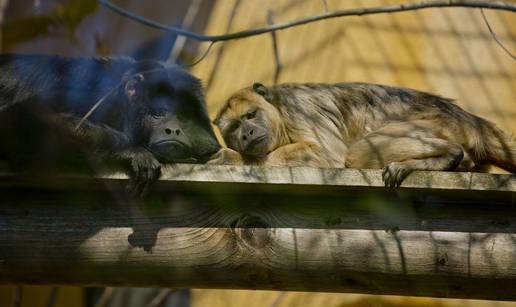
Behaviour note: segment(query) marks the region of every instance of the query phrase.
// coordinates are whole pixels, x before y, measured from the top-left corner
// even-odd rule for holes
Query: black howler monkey
[[[137,193],[159,176],[161,163],[186,162],[204,162],[220,148],[212,129],[207,114],[200,81],[189,73],[175,66],[169,67],[157,61],[136,61],[129,58],[69,58],[47,55],[1,54],[0,59],[0,159],[6,159],[10,168],[21,171],[42,172],[109,169],[113,167],[127,172],[133,179],[133,191]]]

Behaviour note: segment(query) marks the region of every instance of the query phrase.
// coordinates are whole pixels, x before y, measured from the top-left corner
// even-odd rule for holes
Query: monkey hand
[[[228,148],[223,148],[213,155],[207,163],[208,164],[224,164],[239,165],[243,165],[244,163],[243,157],[242,157],[240,153],[232,149]]]
[[[161,176],[161,165],[151,152],[144,149],[140,149],[131,153],[129,172],[131,179],[127,189],[131,197],[143,197],[148,191],[149,186]]]
[[[382,178],[384,182],[386,187],[399,187],[404,179],[414,170],[410,166],[405,165],[401,162],[391,162],[385,167],[382,173]]]

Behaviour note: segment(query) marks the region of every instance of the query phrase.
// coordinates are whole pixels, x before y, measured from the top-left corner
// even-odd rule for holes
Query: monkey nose
[[[165,133],[169,135],[173,133],[177,135],[181,134],[181,130],[179,129],[171,130],[173,129],[167,128],[165,129]]]

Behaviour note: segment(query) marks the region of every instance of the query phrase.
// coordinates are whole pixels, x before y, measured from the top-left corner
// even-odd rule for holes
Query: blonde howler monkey
[[[284,84],[268,87],[258,82],[233,94],[219,112],[214,122],[219,127],[228,148],[220,151],[209,163],[234,164],[260,164],[274,166],[309,166],[327,168],[384,168],[383,178],[387,186],[398,186],[413,170],[474,170],[487,164],[493,164],[514,173],[516,169],[516,142],[490,122],[467,112],[448,99],[412,89],[365,83],[315,84]]]

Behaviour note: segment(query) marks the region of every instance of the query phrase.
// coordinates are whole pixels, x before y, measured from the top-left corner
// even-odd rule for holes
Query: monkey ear
[[[141,74],[137,74],[133,76],[129,79],[129,80],[125,82],[124,88],[124,92],[126,96],[130,99],[138,96],[142,94],[142,84],[144,80],[144,76]]]
[[[269,102],[273,101],[272,100],[272,94],[270,90],[264,85],[260,83],[254,83],[252,87],[255,92],[260,95],[266,100]]]

